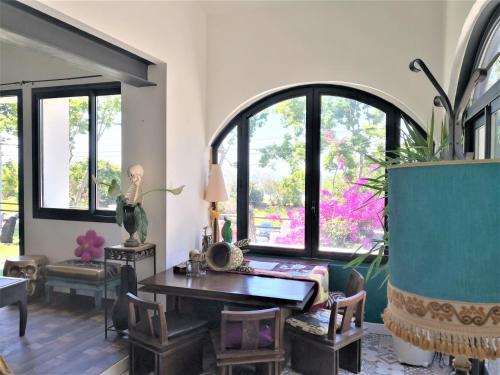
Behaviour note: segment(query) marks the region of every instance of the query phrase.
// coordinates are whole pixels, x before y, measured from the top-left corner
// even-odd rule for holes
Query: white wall
[[[449,85],[456,85],[458,77],[453,77],[451,76],[457,73],[452,73],[453,66],[457,55],[460,59],[464,58],[461,50],[460,39],[466,19],[474,4],[474,0],[462,0],[458,1],[449,1],[445,2],[444,35],[443,63],[444,67],[444,77],[443,88],[453,95],[455,90]]]
[[[425,124],[430,117],[434,92],[424,75],[409,72],[408,64],[413,58],[420,57],[425,61],[440,81],[443,77],[444,17],[443,1],[336,1],[332,2],[278,2],[234,5],[225,7],[206,5],[208,15],[208,121],[207,135],[209,140],[235,111],[243,103],[266,91],[283,86],[311,82],[345,82],[363,86],[409,111]]]
[[[150,68],[150,80],[157,83],[156,87],[136,88],[122,83],[122,178],[125,188],[127,185],[126,166],[140,162],[145,168],[144,190],[165,185],[166,177],[166,64],[159,64]],[[104,77],[96,79],[84,79],[46,83],[2,86],[6,89],[23,88],[23,128],[24,154],[25,250],[26,254],[44,254],[53,262],[74,257],[73,252],[76,246],[75,240],[77,235],[84,233],[87,229],[94,229],[106,238],[106,245],[118,244],[128,235],[114,223],[103,223],[33,219],[32,188],[33,184],[32,171],[32,127],[31,94],[32,88],[100,82],[108,80]],[[94,74],[75,67],[60,59],[21,47],[0,43],[0,82],[9,82],[81,76]],[[150,222],[148,237],[148,241],[156,243],[158,247],[158,264],[160,269],[165,267],[166,259],[166,214],[165,210],[166,198],[162,193],[144,202]],[[139,279],[151,272],[152,261],[139,265]]]
[[[159,84],[156,88],[138,88],[122,85],[124,167],[134,163],[141,163],[145,168],[145,189],[185,184],[186,188],[181,196],[167,197],[160,193],[148,197],[145,204],[150,223],[148,241],[157,243],[160,256],[158,263],[162,269],[184,259],[192,248],[199,246],[201,230],[205,222],[206,207],[202,200],[206,165],[205,133],[206,97],[206,20],[204,12],[194,3],[143,2],[121,2],[118,7],[116,2],[92,2],[50,1],[40,6],[53,15],[77,25],[86,24],[85,29],[96,29],[98,36],[121,41],[123,45],[131,45],[167,64],[151,67],[152,80]],[[27,246],[50,254],[53,259],[68,257],[71,251],[67,249],[74,240],[73,232],[84,230],[90,225],[98,230],[106,232],[113,242],[118,242],[122,233],[116,225],[72,222],[57,222],[49,220],[32,220],[27,208],[27,227],[26,242]],[[31,201],[31,193],[26,189],[27,202]],[[53,238],[48,238],[47,233],[55,233]],[[61,228],[65,233],[59,234]]]
[[[73,2],[69,1],[46,1],[45,4],[60,12],[127,44],[135,47],[167,63],[166,102],[167,109],[166,130],[166,154],[167,160],[166,171],[146,170],[147,174],[166,173],[164,184],[171,186],[185,184],[186,188],[180,196],[168,197],[166,209],[167,223],[163,228],[166,238],[167,259],[166,263],[169,267],[178,261],[186,258],[190,249],[199,246],[201,231],[205,221],[205,205],[202,200],[206,165],[205,136],[206,92],[206,15],[197,4],[190,2],[124,2],[102,1]],[[160,156],[150,152],[150,157],[155,158]],[[157,137],[164,137],[159,132]]]

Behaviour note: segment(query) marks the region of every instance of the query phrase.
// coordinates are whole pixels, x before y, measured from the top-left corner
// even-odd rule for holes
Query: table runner
[[[313,297],[313,302],[309,311],[314,312],[318,309],[323,307],[328,298],[329,284],[329,274],[326,266],[291,261],[271,260],[249,260],[246,265],[251,267],[252,271],[245,272],[239,271],[230,271],[233,272],[288,279],[292,279],[315,282],[317,286],[316,291]]]

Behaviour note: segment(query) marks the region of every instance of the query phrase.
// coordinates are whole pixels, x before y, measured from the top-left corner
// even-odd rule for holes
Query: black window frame
[[[18,142],[18,196],[19,218],[19,255],[25,255],[24,221],[24,150],[23,123],[23,93],[22,89],[10,89],[8,90],[0,90],[0,97],[11,96],[17,96]]]
[[[463,115],[464,123],[464,153],[475,153],[475,129],[480,125],[485,125],[485,159],[491,159],[492,122],[491,124],[492,115],[500,109],[500,81],[498,81],[479,97],[465,110]],[[495,9],[491,11],[489,19],[476,26],[476,29],[481,29],[482,37],[479,42],[471,42],[467,49],[474,51],[475,55],[473,59],[474,63],[469,70],[462,72],[460,81],[468,81],[470,78],[470,74],[480,67],[479,65],[487,47],[488,43],[493,36],[493,32],[498,26],[500,22],[500,5],[497,5]],[[488,64],[488,61],[482,63]]]
[[[96,175],[97,163],[96,122],[96,97],[106,95],[121,95],[121,82],[103,83],[38,88],[32,89],[32,119],[33,129],[32,133],[33,185],[33,218],[75,221],[101,222],[114,223],[116,219],[115,210],[99,210],[96,206],[96,187],[90,176]],[[89,179],[88,183],[89,191],[89,209],[70,209],[42,207],[42,190],[43,182],[41,146],[41,128],[40,103],[41,99],[68,97],[74,96],[89,96]]]
[[[306,97],[306,149],[305,198],[305,237],[304,250],[299,250],[295,248],[249,245],[251,253],[271,255],[282,255],[294,257],[340,260],[344,261],[352,259],[353,253],[337,252],[322,252],[319,248],[319,224],[320,166],[321,96],[335,96],[359,101],[374,107],[384,112],[386,116],[386,155],[391,157],[391,152],[399,148],[400,142],[400,122],[402,117],[416,126],[422,134],[426,134],[424,130],[408,115],[391,103],[379,97],[361,90],[345,86],[322,84],[311,84],[286,89],[267,96],[239,112],[220,132],[211,144],[212,149],[211,156],[214,163],[218,162],[218,148],[230,132],[237,126],[237,233],[238,239],[247,238],[248,232],[249,145],[249,137],[248,130],[250,117],[259,112],[279,102],[296,97]],[[370,261],[374,256],[368,257],[366,261]],[[384,258],[387,258],[387,250]]]

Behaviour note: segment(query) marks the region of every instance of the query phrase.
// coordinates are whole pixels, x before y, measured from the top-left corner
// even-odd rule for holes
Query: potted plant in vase
[[[129,238],[124,243],[124,247],[136,247],[147,240],[148,222],[147,216],[142,204],[145,196],[152,192],[166,192],[174,195],[178,195],[183,191],[184,185],[173,189],[163,188],[149,190],[143,193],[142,190],[142,179],[144,172],[142,165],[135,164],[127,169],[127,174],[130,180],[130,185],[124,194],[118,182],[115,178],[110,183],[99,181],[93,175],[93,181],[96,185],[100,185],[107,188],[108,195],[116,199],[116,222],[119,226],[123,225],[129,234]],[[128,319],[128,305],[126,293],[131,292],[137,295],[137,278],[135,270],[129,265],[125,265],[121,267],[120,276],[121,280],[120,293],[113,305],[111,317],[114,326],[119,332],[127,329]],[[133,235],[138,231],[139,241]]]
[[[119,226],[123,225],[129,234],[129,238],[125,241],[124,246],[129,247],[136,247],[141,243],[145,243],[148,229],[148,221],[146,213],[143,207],[143,201],[145,196],[153,192],[166,192],[174,195],[178,195],[182,193],[184,185],[172,189],[166,188],[160,188],[142,192],[142,179],[145,171],[141,165],[137,164],[127,168],[127,174],[130,180],[130,185],[124,194],[118,182],[115,178],[110,182],[99,181],[94,175],[93,180],[96,185],[106,186],[109,196],[116,198],[116,222]],[[137,232],[139,236],[139,242],[133,235]]]

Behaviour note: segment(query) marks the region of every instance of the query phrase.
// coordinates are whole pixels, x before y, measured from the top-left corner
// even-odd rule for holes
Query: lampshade
[[[221,168],[219,164],[212,164],[207,188],[205,194],[205,200],[209,202],[218,202],[227,201],[228,197]]]
[[[500,357],[500,160],[479,160],[475,161],[452,161],[394,166],[388,170],[389,228],[389,267],[391,273],[388,286],[388,306],[384,313],[384,325],[396,336],[423,349],[479,359],[494,359]]]

